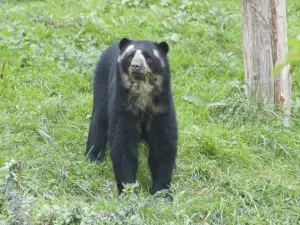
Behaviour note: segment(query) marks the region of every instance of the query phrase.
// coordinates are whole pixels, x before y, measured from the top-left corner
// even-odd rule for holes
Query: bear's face
[[[168,52],[168,45],[165,41],[158,44],[153,42],[147,41],[141,41],[137,40],[133,41],[126,38],[124,38],[119,42],[120,54],[118,60],[123,72],[131,77],[136,81],[149,80],[153,77],[165,74],[165,70],[168,63],[166,55]]]

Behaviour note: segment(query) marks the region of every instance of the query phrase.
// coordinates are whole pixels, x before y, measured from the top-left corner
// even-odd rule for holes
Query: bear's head
[[[155,42],[140,40],[131,40],[124,37],[119,43],[120,54],[118,58],[118,61],[122,71],[135,81],[151,80],[153,76],[169,74],[165,72],[168,71],[168,63],[167,54],[169,50],[169,45],[165,42],[155,43]]]

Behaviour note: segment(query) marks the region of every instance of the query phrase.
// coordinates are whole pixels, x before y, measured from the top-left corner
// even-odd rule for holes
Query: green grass
[[[288,127],[282,123],[282,118],[269,108],[243,97],[243,65],[240,2],[235,0],[187,1],[168,0],[136,1],[112,1],[96,0],[32,1],[3,0],[0,4],[0,63],[6,61],[3,77],[0,81],[0,188],[0,224],[19,224],[13,214],[12,205],[18,204],[24,212],[29,213],[32,224],[99,224],[207,224],[288,224],[300,224],[300,64],[293,65],[293,116]],[[178,167],[173,176],[172,188],[174,192],[174,202],[169,202],[161,198],[151,197],[148,193],[151,179],[147,165],[146,153],[141,150],[137,185],[125,187],[128,194],[118,199],[111,163],[108,156],[104,164],[90,164],[84,160],[84,152],[92,106],[92,75],[95,64],[102,50],[114,41],[123,37],[168,41],[170,48],[169,56],[172,74],[172,86],[175,99],[179,129],[179,146]],[[290,0],[287,4],[288,32],[289,39],[295,38],[300,32],[300,1]],[[22,162],[17,174],[9,173],[16,179],[19,186],[14,194],[22,199],[22,204],[13,202],[5,193],[9,191],[8,164],[12,159]],[[210,103],[218,103],[223,106],[213,107]]]

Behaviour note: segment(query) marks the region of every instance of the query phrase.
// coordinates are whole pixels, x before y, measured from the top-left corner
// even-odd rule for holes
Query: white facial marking
[[[164,66],[165,68],[165,64],[163,60],[160,56],[159,52],[155,49],[154,48],[153,53],[159,60],[163,68]]]
[[[123,53],[123,57],[127,52],[135,50],[134,49],[134,45],[129,45],[125,50]]]
[[[135,55],[133,59],[136,58],[140,59],[141,61],[142,59],[142,64],[145,65],[146,65],[146,61],[145,58],[142,53],[141,50],[137,50]]]
[[[160,58],[158,51],[155,49],[153,51],[154,55],[158,58]]]
[[[134,51],[135,47],[134,49],[134,45],[129,45],[125,50],[121,56],[119,57],[118,58],[118,62],[120,62],[127,53],[131,51]]]

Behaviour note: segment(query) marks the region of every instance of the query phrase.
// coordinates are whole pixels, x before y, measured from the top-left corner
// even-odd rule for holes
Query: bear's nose
[[[139,70],[140,69],[140,65],[136,64],[132,64],[131,67],[132,71],[135,72]]]

